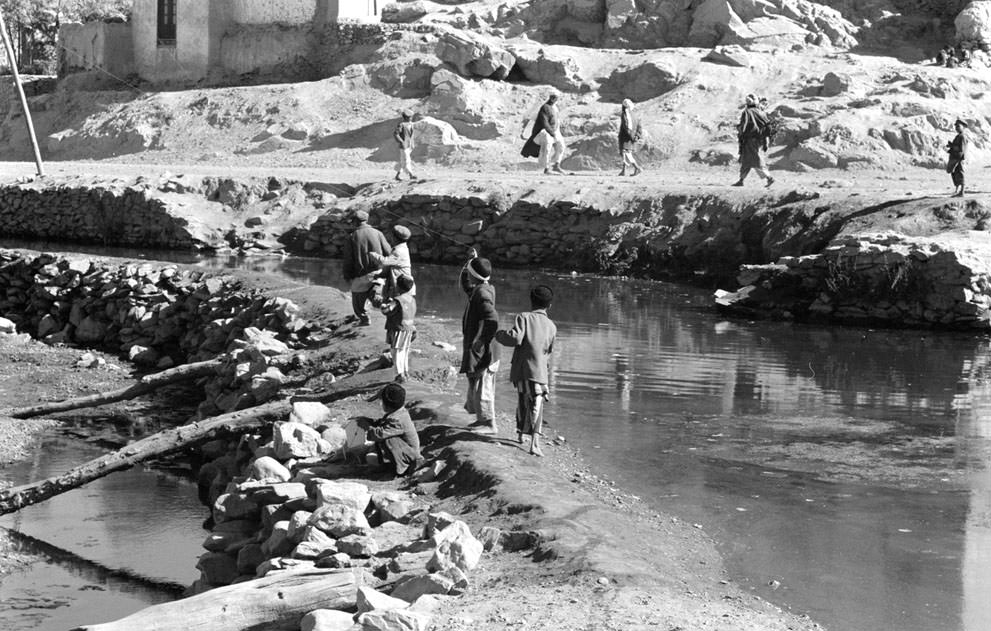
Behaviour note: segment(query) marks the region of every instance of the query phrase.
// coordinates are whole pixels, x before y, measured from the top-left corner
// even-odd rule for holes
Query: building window
[[[177,0],[157,0],[157,42],[159,46],[174,46],[176,43],[176,34],[177,30],[176,25],[176,8]]]

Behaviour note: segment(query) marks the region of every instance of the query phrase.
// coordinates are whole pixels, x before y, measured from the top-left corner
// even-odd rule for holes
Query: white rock
[[[393,590],[391,595],[411,603],[425,595],[447,595],[454,586],[453,580],[440,574],[433,574],[414,576],[399,580]]]
[[[254,327],[249,327],[244,330],[243,335],[248,344],[257,349],[262,355],[269,356],[283,355],[291,352],[287,344],[278,340],[275,333],[271,331],[258,329]]]
[[[300,631],[347,631],[354,626],[354,622],[353,615],[345,612],[327,609],[319,609],[308,613],[303,617],[300,623]]]
[[[290,458],[308,458],[320,456],[320,434],[314,429],[301,423],[285,422],[287,423],[276,423],[274,433],[274,446],[276,457],[280,460],[286,460]]]
[[[325,506],[334,504],[343,505],[363,513],[371,500],[372,496],[367,486],[361,483],[349,482],[324,482],[316,485],[315,492],[318,509]]]
[[[449,343],[442,341],[434,341],[432,344],[437,347],[446,352],[455,352],[458,350],[457,347]]]
[[[426,613],[404,610],[389,610],[387,611],[374,611],[362,614],[358,618],[358,622],[361,626],[362,631],[425,631],[429,628],[430,618]]]
[[[382,522],[396,521],[405,516],[414,506],[412,498],[404,493],[392,491],[386,491],[378,493],[372,495],[371,502],[381,518]]]
[[[287,482],[292,476],[290,471],[276,459],[269,456],[262,456],[254,460],[249,467],[248,480]]]
[[[335,546],[338,550],[354,558],[368,558],[373,556],[378,553],[379,547],[377,543],[372,537],[364,535],[355,534],[343,537],[337,540]]]
[[[317,509],[310,518],[309,524],[335,537],[343,537],[353,534],[366,534],[372,531],[366,518],[362,512],[350,507],[338,504],[331,504]]]
[[[991,3],[979,0],[975,0],[965,7],[956,17],[954,23],[957,41],[964,42],[987,43],[991,42]]]
[[[432,572],[443,571],[454,566],[466,574],[476,567],[480,560],[483,552],[483,544],[472,535],[468,526],[463,522],[457,521],[438,533],[434,538],[438,543],[435,553],[427,565],[427,569]]]
[[[8,319],[0,317],[0,334],[16,334],[16,327],[15,323]]]
[[[371,587],[365,586],[358,587],[357,598],[357,612],[360,614],[375,610],[380,610],[384,611],[409,608],[410,604],[401,599],[395,598],[377,591]]]
[[[292,404],[292,411],[290,415],[289,421],[300,423],[313,427],[327,423],[332,418],[332,411],[325,405],[318,402],[296,402]]]

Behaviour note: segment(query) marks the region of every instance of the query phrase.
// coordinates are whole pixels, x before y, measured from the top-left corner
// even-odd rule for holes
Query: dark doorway
[[[177,24],[176,11],[177,0],[157,0],[157,42],[159,46],[174,46],[176,43]]]

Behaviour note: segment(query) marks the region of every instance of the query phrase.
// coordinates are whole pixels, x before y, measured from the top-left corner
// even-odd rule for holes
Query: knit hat
[[[393,409],[399,409],[405,404],[406,398],[406,391],[402,386],[396,383],[388,383],[378,392],[369,399],[369,401],[382,400],[385,407]]]
[[[400,275],[396,280],[396,287],[401,294],[406,293],[412,289],[414,285],[414,279],[406,275]]]
[[[750,105],[754,105],[757,103],[757,99],[755,95],[753,94],[748,94],[745,99],[746,104]]]
[[[483,281],[487,281],[490,279],[492,270],[491,264],[489,260],[485,258],[475,258],[470,261],[468,265],[468,270],[471,275],[477,279]]]
[[[404,242],[411,238],[411,231],[406,227],[401,225],[397,225],[393,227],[393,232],[397,239]]]
[[[536,309],[545,309],[550,306],[553,300],[554,294],[553,290],[549,287],[545,285],[540,285],[533,287],[530,293],[530,299],[532,307]]]
[[[367,211],[361,210],[356,210],[353,215],[354,220],[360,222],[367,222],[369,219],[369,215]]]

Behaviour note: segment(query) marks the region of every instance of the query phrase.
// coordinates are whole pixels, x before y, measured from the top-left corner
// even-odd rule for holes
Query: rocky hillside
[[[418,0],[386,6],[383,44],[356,46],[326,63],[317,82],[163,92],[136,90],[82,92],[77,81],[63,81],[58,91],[33,98],[32,107],[50,159],[97,159],[125,155],[144,161],[273,164],[288,166],[385,166],[396,158],[391,135],[399,109],[413,108],[422,120],[416,159],[468,171],[524,169],[518,155],[520,130],[552,88],[561,91],[570,169],[615,168],[618,102],[627,97],[636,102],[648,135],[641,152],[648,164],[683,170],[735,164],[735,126],[743,96],[752,91],[767,97],[783,124],[769,155],[773,168],[801,171],[826,169],[873,170],[941,167],[957,116],[971,123],[977,163],[987,158],[987,119],[979,104],[991,86],[986,74],[988,55],[977,49],[971,68],[942,68],[927,61],[942,44],[960,37],[978,48],[991,40],[991,2],[948,0],[645,0],[547,0],[453,3]],[[23,123],[15,109],[0,126],[0,141],[8,157],[29,158]]]

